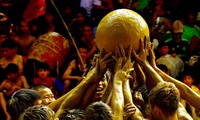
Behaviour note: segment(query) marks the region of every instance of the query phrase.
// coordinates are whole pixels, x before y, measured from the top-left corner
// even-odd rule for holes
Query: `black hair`
[[[6,106],[7,110],[10,115],[12,119],[13,120],[18,120],[20,114],[24,112],[28,107],[33,106],[34,106],[34,102],[39,99],[41,99],[41,97],[39,93],[34,90],[28,89],[21,89],[17,91],[12,94],[11,99],[7,102]]]
[[[5,69],[6,74],[11,73],[18,73],[19,69],[18,65],[14,64],[15,63],[10,63],[10,65],[9,63]]]
[[[31,86],[30,85],[29,89],[32,89],[37,91],[38,89],[43,88],[49,88],[49,87],[43,84],[35,84]]]
[[[101,101],[98,101],[93,103],[89,105],[88,105],[85,111],[85,113],[84,120],[112,120],[113,114],[111,109],[110,106],[109,106],[105,103]]]
[[[17,43],[13,40],[9,38],[5,40],[1,43],[1,48],[8,48],[12,49],[17,47]]]
[[[46,62],[40,62],[37,66],[37,72],[39,69],[50,70],[49,64]]]
[[[45,19],[45,15],[41,16],[33,20],[28,23],[30,27],[30,30],[33,36],[37,37],[35,38],[39,37],[39,36],[44,34],[47,33],[50,26]],[[37,30],[35,30],[31,27],[34,25],[38,27]]]
[[[62,114],[59,118],[61,120],[83,120],[85,113],[85,111],[81,109],[65,109]]]

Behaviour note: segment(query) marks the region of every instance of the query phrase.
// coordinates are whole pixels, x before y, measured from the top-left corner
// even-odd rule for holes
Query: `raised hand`
[[[152,43],[151,48],[150,50],[149,48],[149,62],[150,64],[154,69],[157,68],[155,59],[156,59],[154,52],[154,47]]]
[[[147,62],[148,64],[147,57],[149,54],[149,52],[148,52],[150,48],[150,43],[147,42],[147,38],[145,36],[144,40],[140,39],[141,43],[140,44],[140,50],[138,56],[135,51],[133,51],[133,55],[136,61],[137,62],[141,65],[145,65]]]
[[[140,50],[138,55],[140,59],[144,60],[144,62],[149,54],[148,52],[150,47],[150,43],[148,42],[149,40],[148,41],[149,37],[146,37],[145,35],[144,40],[140,39]]]
[[[97,57],[96,65],[97,75],[101,77],[103,77],[107,69],[115,63],[113,58],[111,57],[112,53],[113,52],[110,52],[106,54],[105,55],[105,50],[103,49],[100,54],[98,58]]]
[[[134,115],[136,111],[136,109],[135,105],[134,105],[131,103],[127,103],[124,107],[123,120],[127,120],[130,116]]]

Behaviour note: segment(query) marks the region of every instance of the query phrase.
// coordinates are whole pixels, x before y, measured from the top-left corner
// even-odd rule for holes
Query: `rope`
[[[67,31],[70,37],[70,38],[72,41],[77,53],[82,65],[84,66],[84,70],[86,70],[86,68],[83,61],[77,46],[74,39],[73,38],[64,20],[62,16],[56,6],[53,0],[51,0],[51,2],[56,10],[58,14],[61,19],[63,24]]]

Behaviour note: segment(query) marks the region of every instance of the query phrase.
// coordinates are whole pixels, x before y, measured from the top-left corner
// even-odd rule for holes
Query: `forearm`
[[[125,104],[130,103],[132,103],[134,105],[132,98],[132,96],[130,86],[129,81],[127,81],[124,83],[123,90],[124,96]],[[135,114],[131,116],[130,115],[131,120],[144,120],[144,119],[143,115],[137,107],[138,106],[135,106],[136,110]]]
[[[83,104],[81,104],[81,108],[84,109],[90,104],[95,101],[94,100],[94,99],[97,87],[98,84],[94,84],[90,86],[87,91],[82,101],[84,102],[80,102]]]
[[[67,107],[68,107],[72,108],[77,106],[80,101],[83,98],[84,94],[87,90],[89,85],[92,84],[93,79],[97,79],[98,76],[97,76],[95,72],[96,72],[94,68],[93,70],[90,71],[87,75],[77,86],[67,93],[50,104],[49,103],[49,107],[55,111],[55,113],[58,109],[59,108],[61,110]],[[72,103],[74,104],[71,104]]]
[[[160,82],[163,82],[164,81],[162,77],[151,67],[152,66],[146,63],[147,64],[143,65],[143,70],[145,74],[147,79],[146,80],[146,85],[148,90],[150,90],[154,87]]]
[[[123,96],[122,89],[118,89],[118,88],[116,85],[117,88],[114,88],[113,91],[113,95],[111,101],[111,106],[113,113],[113,119],[116,120],[123,120],[123,114],[124,104],[124,100]]]
[[[66,80],[72,81],[81,79],[80,78],[80,76],[69,76],[71,75],[67,76],[64,78],[63,77],[64,82]]]
[[[113,119],[116,120],[123,120],[123,115],[124,103],[124,99],[122,87],[122,80],[118,80],[120,79],[115,77],[114,79],[113,86],[113,94],[111,100],[111,106],[113,113]]]
[[[193,119],[188,113],[182,104],[179,102],[178,110],[177,111],[177,115],[178,119],[183,120],[193,120]]]

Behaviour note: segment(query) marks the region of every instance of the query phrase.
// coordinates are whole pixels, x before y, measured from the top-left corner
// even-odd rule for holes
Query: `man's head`
[[[7,16],[6,14],[0,12],[0,43],[1,43],[5,40],[7,39],[10,34],[12,30],[11,27],[12,29],[11,25],[12,25],[10,20]]]
[[[46,86],[42,84],[36,84],[30,87],[30,89],[36,90],[41,96],[42,104],[47,105],[54,101],[55,101],[55,99],[54,95],[51,90],[51,89]]]
[[[177,20],[175,21],[174,22],[172,26],[173,34],[173,36],[174,40],[179,41],[180,41],[183,33],[183,23],[182,25],[181,21]]]
[[[11,116],[13,120],[17,120],[18,119],[20,114],[24,112],[28,107],[36,105],[41,104],[41,99],[40,101],[41,97],[40,94],[34,90],[28,89],[23,89],[16,91],[11,97],[11,98],[7,103],[6,105],[7,109],[7,110]]]
[[[37,75],[38,77],[43,79],[47,77],[48,77],[48,76],[50,73],[50,69],[48,63],[44,62],[43,62],[39,63],[39,64],[37,68]]]
[[[95,102],[89,105],[86,109],[85,113],[84,120],[112,120],[112,116],[113,116],[111,108],[105,103],[104,103],[100,101],[96,102]]]
[[[19,70],[18,65],[14,64],[15,63],[10,63],[10,65],[9,63],[5,69],[6,74],[7,78],[7,79],[14,80],[16,79],[19,73]]]
[[[108,82],[111,78],[111,74],[109,70],[107,70],[105,74],[104,75],[104,76],[100,81],[97,87],[95,95],[95,101],[97,101],[101,100],[105,93],[108,86]]]
[[[14,40],[10,39],[7,39],[3,41],[1,45],[1,48],[3,57],[9,58],[8,59],[13,57],[17,52],[17,44]]]
[[[65,109],[62,114],[59,118],[61,120],[83,120],[85,113],[85,111],[81,109],[72,109],[68,110],[70,109]]]
[[[56,116],[54,111],[47,106],[43,105],[34,105],[36,106],[32,106],[26,109],[22,115],[21,113],[19,120],[58,120],[58,118]]]
[[[157,86],[152,89],[149,94],[149,101],[152,114],[153,119],[158,120],[156,119],[167,118],[175,115],[178,108],[179,100],[180,100],[180,96],[179,91],[173,83],[167,82],[161,82],[157,84]]]

